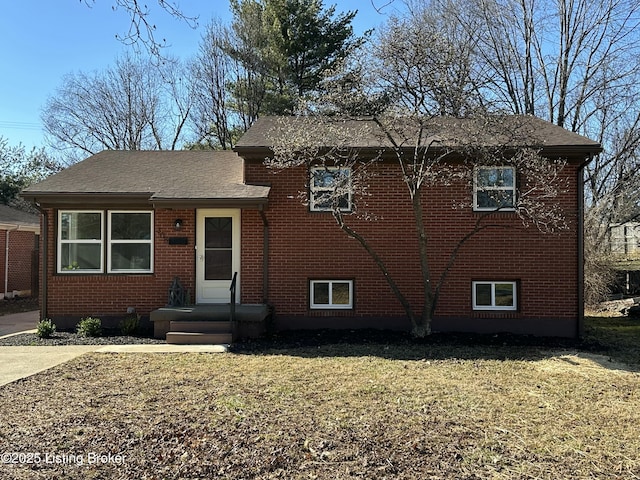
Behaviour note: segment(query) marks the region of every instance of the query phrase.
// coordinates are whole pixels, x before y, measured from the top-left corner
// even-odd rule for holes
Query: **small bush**
[[[81,319],[77,326],[77,333],[82,336],[89,337],[99,337],[102,333],[102,324],[100,318],[89,317]]]
[[[138,329],[139,325],[139,316],[131,316],[122,320],[119,325],[122,335],[132,335],[136,333]]]
[[[56,326],[51,319],[41,319],[37,325],[37,329],[36,333],[39,338],[50,338],[56,330]]]

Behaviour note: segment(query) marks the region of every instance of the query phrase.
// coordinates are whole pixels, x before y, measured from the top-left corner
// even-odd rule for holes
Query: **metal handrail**
[[[235,321],[235,306],[236,292],[237,272],[234,272],[230,287],[230,320],[233,324]]]

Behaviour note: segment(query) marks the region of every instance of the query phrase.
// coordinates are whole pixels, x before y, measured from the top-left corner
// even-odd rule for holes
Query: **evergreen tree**
[[[351,11],[336,15],[335,5],[325,9],[321,0],[232,0],[231,5],[234,19],[232,23],[233,39],[226,47],[227,54],[235,61],[241,64],[245,72],[245,80],[239,79],[230,85],[237,104],[248,103],[254,106],[242,109],[256,111],[260,114],[280,115],[294,113],[299,99],[318,89],[324,73],[331,69],[364,41],[364,37],[354,37],[352,24],[357,11]]]

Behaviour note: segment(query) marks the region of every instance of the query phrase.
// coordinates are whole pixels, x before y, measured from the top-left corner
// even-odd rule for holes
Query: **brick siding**
[[[47,284],[48,297],[47,308],[47,316],[54,318],[94,316],[125,316],[129,306],[135,308],[137,313],[146,316],[151,310],[167,305],[168,291],[174,276],[178,276],[184,288],[194,295],[195,243],[195,210],[179,210],[159,209],[155,211],[154,228],[154,274],[56,274],[56,266],[57,210],[49,209],[47,213],[49,219],[48,226],[48,246],[49,260],[47,270],[48,279]],[[187,237],[188,241],[187,245],[169,245],[170,237]],[[184,223],[180,231],[176,233],[173,222],[180,217]]]
[[[342,233],[329,213],[310,212],[297,195],[306,191],[307,172],[303,167],[275,173],[258,162],[246,162],[245,182],[272,185],[268,204],[263,213],[268,223],[269,245],[268,292],[263,291],[263,269],[264,221],[259,211],[242,210],[241,302],[246,303],[270,302],[282,327],[299,328],[325,325],[407,327],[404,312],[376,265],[360,245]],[[575,334],[578,311],[577,166],[569,163],[564,171],[571,186],[559,199],[572,228],[560,234],[542,234],[534,227],[524,228],[515,213],[504,212],[495,215],[491,222],[497,225],[478,234],[463,247],[441,292],[434,323],[434,330],[508,331],[571,336]],[[195,210],[155,210],[155,273],[146,275],[81,275],[56,273],[56,210],[50,209],[48,227],[48,316],[125,315],[127,307],[134,307],[142,316],[166,304],[169,285],[174,275],[178,277],[195,298]],[[365,237],[386,263],[390,272],[417,312],[421,310],[422,292],[417,239],[409,196],[394,163],[379,164],[370,186],[371,195],[358,208],[374,216],[375,220],[365,220],[356,214],[347,216],[349,225]],[[454,201],[471,201],[472,193],[467,185],[460,183],[451,186],[426,189],[422,198],[429,241],[429,259],[433,279],[438,279],[455,244],[475,225],[478,215],[470,207],[453,209]],[[513,280],[519,283],[518,311],[513,312],[477,312],[472,309],[471,284],[472,280]],[[354,281],[354,308],[350,310],[310,310],[309,305],[309,283],[310,279],[348,279]],[[188,245],[168,245],[171,236],[188,237]],[[185,224],[179,233],[174,231],[173,220],[181,217]]]
[[[497,225],[476,235],[461,250],[442,288],[434,323],[435,329],[491,331],[497,328],[518,332],[559,334],[570,336],[574,334],[578,315],[577,214],[577,166],[569,164],[564,171],[572,186],[559,198],[571,229],[560,234],[543,234],[534,227],[525,227],[514,212],[503,212],[492,216],[491,223]],[[361,246],[341,232],[330,213],[309,212],[297,195],[306,190],[307,171],[300,168],[274,173],[259,163],[247,163],[245,181],[272,184],[269,204],[265,213],[269,223],[269,301],[274,307],[277,316],[288,318],[295,328],[319,323],[314,317],[342,318],[344,325],[368,325],[348,317],[393,318],[404,328],[404,311],[377,267]],[[377,218],[371,222],[352,215],[348,217],[349,225],[366,238],[383,259],[392,275],[417,312],[421,312],[422,292],[418,245],[413,214],[406,186],[402,183],[396,163],[380,164],[370,186],[372,194],[360,208]],[[465,234],[471,231],[479,215],[469,207],[453,209],[454,202],[470,202],[472,193],[468,185],[463,182],[449,186],[425,189],[423,196],[424,216],[429,242],[429,259],[433,282],[439,278],[454,247]],[[479,312],[472,309],[472,280],[515,280],[519,287],[518,312]],[[354,279],[354,309],[346,311],[309,309],[309,279]],[[261,297],[260,269],[247,269],[243,263],[243,301],[255,302]],[[245,212],[243,219],[243,233],[250,231],[252,236],[258,236],[257,214]],[[539,332],[535,323],[546,326]]]
[[[8,279],[7,290],[10,294],[14,291],[29,291],[32,287],[33,254],[36,244],[36,236],[34,232],[15,230],[9,232]],[[5,275],[6,267],[5,263],[7,246],[6,242],[7,230],[0,230],[0,247],[1,252],[0,259],[0,289],[4,294],[5,282]]]

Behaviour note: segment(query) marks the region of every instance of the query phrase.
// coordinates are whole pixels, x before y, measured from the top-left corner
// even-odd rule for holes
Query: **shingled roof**
[[[266,203],[270,187],[245,184],[243,180],[243,161],[235,152],[221,151],[121,151],[107,150],[92,156],[24,190],[22,197],[45,206],[53,204],[60,205],[151,205],[174,207],[238,206],[257,207]]]
[[[39,232],[40,220],[39,216],[1,204],[0,205],[0,229],[12,229],[25,230]]]
[[[421,143],[436,148],[454,148],[464,146],[490,147],[495,146],[518,147],[537,147],[548,153],[561,154],[593,154],[602,151],[599,143],[533,116],[525,115],[496,115],[478,118],[433,117],[424,121],[425,135]],[[238,142],[234,150],[246,158],[264,156],[279,135],[288,136],[298,133],[315,146],[334,146],[338,141],[345,147],[376,150],[393,147],[390,139],[372,118],[348,119],[336,117],[280,117],[268,116],[259,118]],[[394,127],[387,129],[396,143],[411,147],[415,146],[415,120],[410,118],[394,120]]]

